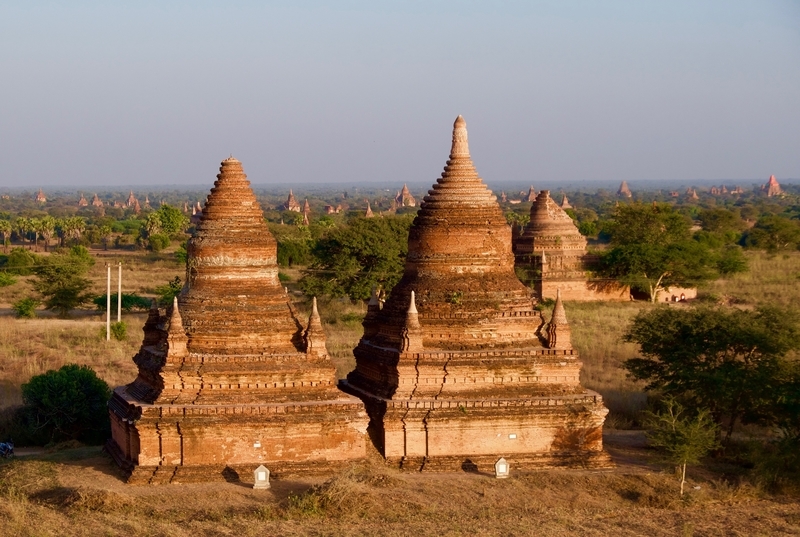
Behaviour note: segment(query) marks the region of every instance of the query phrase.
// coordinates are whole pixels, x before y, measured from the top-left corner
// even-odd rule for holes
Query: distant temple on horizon
[[[781,187],[774,175],[771,175],[767,183],[761,186],[761,191],[766,193],[767,197],[771,197],[781,195],[782,191]]]

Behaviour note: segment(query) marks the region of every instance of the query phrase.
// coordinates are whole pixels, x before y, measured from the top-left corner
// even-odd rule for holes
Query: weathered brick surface
[[[224,161],[193,238],[189,240],[186,285],[173,306],[163,313],[153,308],[144,327],[144,341],[134,360],[140,371],[133,383],[116,389],[109,404],[113,437],[108,448],[122,466],[130,470],[137,481],[167,482],[178,476],[193,480],[219,478],[226,468],[268,465],[276,475],[290,466],[293,471],[365,457],[367,417],[362,402],[336,388],[335,369],[328,355],[316,305],[308,322],[298,316],[279,281],[276,260],[276,243],[268,230],[261,211],[238,160],[232,158]]]
[[[606,412],[600,396],[579,386],[580,360],[570,345],[565,314],[552,335],[545,330],[546,321],[526,288],[515,276],[510,229],[494,196],[479,178],[469,154],[465,121],[459,116],[454,126],[452,150],[443,174],[424,199],[409,235],[409,250],[405,272],[382,309],[372,299],[364,323],[365,334],[354,351],[357,365],[343,386],[364,400],[380,449],[388,461],[406,468],[437,470],[456,469],[479,463],[483,468],[504,455],[515,466],[604,465],[608,460],[602,450],[602,426]],[[561,342],[549,349],[546,341]]]

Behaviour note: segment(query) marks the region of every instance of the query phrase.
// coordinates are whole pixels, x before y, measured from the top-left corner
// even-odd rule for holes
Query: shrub
[[[4,287],[9,286],[15,284],[17,280],[12,275],[7,272],[0,272],[0,287]]]
[[[12,308],[17,318],[36,318],[36,307],[41,303],[36,299],[31,297],[27,297],[19,300],[12,305]]]
[[[127,326],[125,322],[121,321],[115,322],[110,324],[111,333],[112,337],[118,341],[124,341],[127,337]]]
[[[92,444],[98,444],[104,442],[110,434],[110,424],[107,407],[110,391],[108,386],[90,367],[68,364],[56,371],[52,370],[44,374],[32,377],[28,383],[22,385],[22,395],[24,403],[35,421],[35,427],[43,431],[51,442],[74,440]]]
[[[166,284],[155,288],[155,292],[159,296],[158,301],[162,306],[168,306],[172,304],[174,297],[178,295],[181,291],[183,286],[181,278],[176,276],[175,278]]]
[[[157,252],[162,250],[166,248],[170,245],[170,237],[165,234],[157,233],[149,236],[149,247],[152,251]]]
[[[151,305],[151,300],[134,293],[122,293],[122,309],[127,312],[136,311],[147,311]],[[107,306],[107,294],[96,296],[92,301],[100,311],[105,311]],[[117,307],[118,294],[112,294],[111,299],[111,308],[113,312]]]
[[[11,250],[7,257],[5,268],[9,273],[24,276],[30,275],[32,273],[32,269],[37,263],[39,257],[23,248],[18,247]]]

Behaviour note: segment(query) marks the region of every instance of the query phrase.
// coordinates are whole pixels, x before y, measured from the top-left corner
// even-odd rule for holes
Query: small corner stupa
[[[443,173],[425,197],[409,233],[409,246],[404,275],[381,309],[375,292],[369,303],[361,341],[354,350],[356,366],[341,386],[363,399],[370,417],[371,436],[388,463],[417,470],[455,470],[467,468],[491,471],[499,457],[505,457],[514,467],[580,466],[603,466],[610,463],[602,448],[602,425],[607,412],[598,393],[584,389],[579,383],[580,360],[569,342],[568,328],[559,316],[555,324],[557,346],[549,347],[545,318],[536,308],[529,290],[515,277],[510,230],[496,198],[481,180],[470,158],[465,120],[460,115],[454,125],[451,154]]]
[[[113,436],[106,447],[119,464],[130,473],[130,482],[153,483],[211,480],[249,475],[262,463],[275,475],[326,468],[365,458],[367,417],[362,402],[337,389],[335,368],[328,356],[315,300],[308,323],[298,315],[278,278],[276,241],[267,228],[262,212],[239,161],[231,158],[224,160],[193,237],[188,242],[186,284],[172,306],[164,313],[154,307],[144,326],[144,341],[134,360],[140,372],[130,385],[115,388],[109,404]]]

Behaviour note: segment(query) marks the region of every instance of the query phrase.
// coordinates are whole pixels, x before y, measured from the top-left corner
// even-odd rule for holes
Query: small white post
[[[106,340],[110,342],[110,322],[111,314],[110,310],[111,306],[111,299],[110,295],[111,289],[111,266],[107,262],[107,313]]]
[[[121,284],[122,276],[122,265],[119,261],[118,272],[118,293],[117,316],[117,323],[121,322],[121,313],[122,291],[122,282]]]

